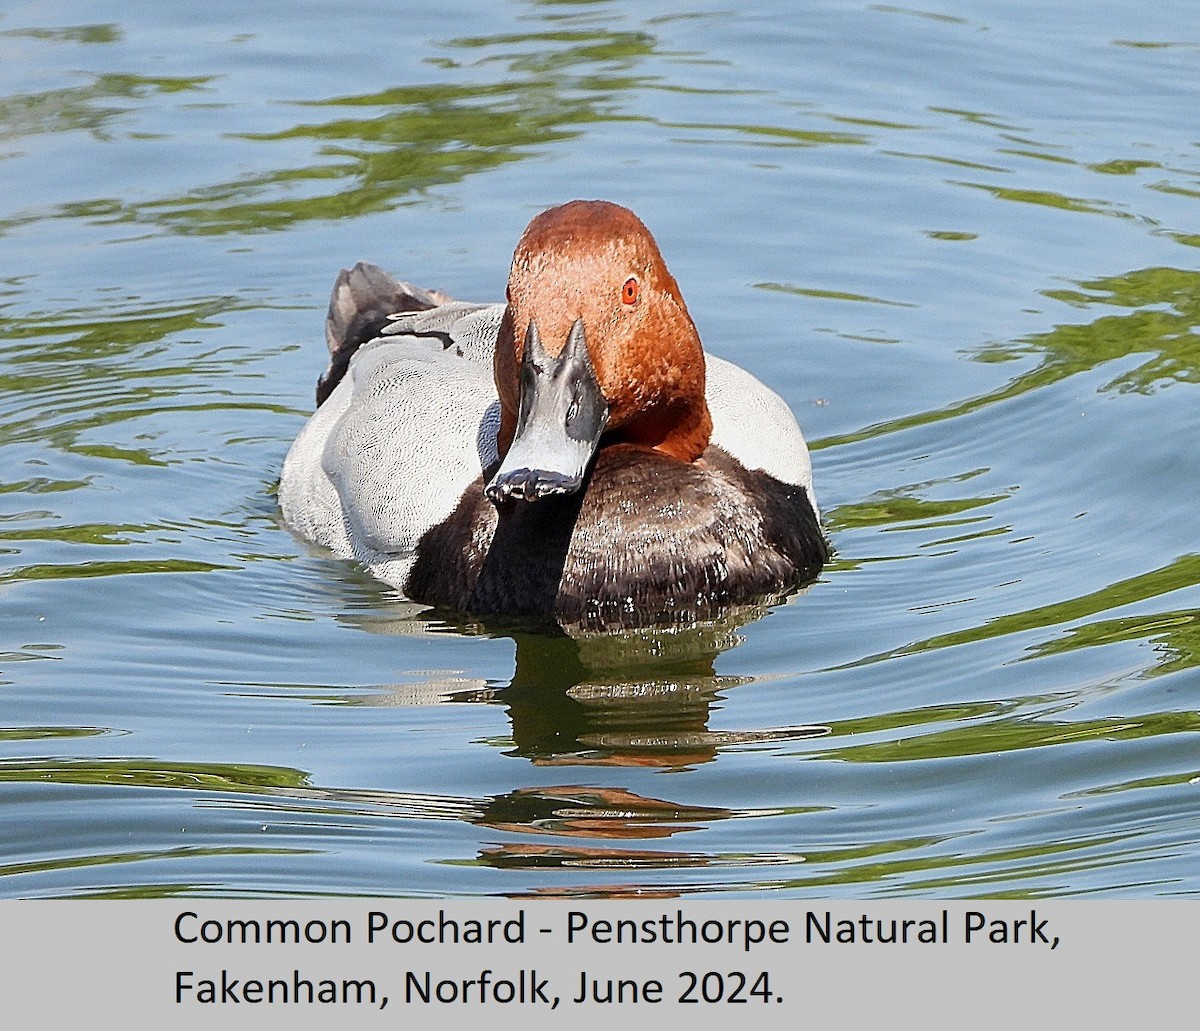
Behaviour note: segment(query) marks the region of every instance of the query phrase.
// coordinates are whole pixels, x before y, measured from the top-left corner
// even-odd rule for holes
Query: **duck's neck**
[[[699,458],[708,446],[712,430],[712,421],[702,392],[697,401],[679,400],[655,407],[622,424],[608,435],[608,442],[629,444],[646,448],[680,461],[690,463]]]

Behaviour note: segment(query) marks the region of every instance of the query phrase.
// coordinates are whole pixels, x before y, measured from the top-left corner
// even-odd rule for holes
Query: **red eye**
[[[636,303],[639,295],[639,285],[638,281],[635,277],[631,277],[624,284],[621,295],[623,303],[630,305]]]

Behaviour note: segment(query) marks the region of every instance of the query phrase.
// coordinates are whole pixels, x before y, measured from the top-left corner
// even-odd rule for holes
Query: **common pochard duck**
[[[359,562],[414,601],[478,615],[533,618],[585,633],[716,619],[733,609],[773,601],[815,578],[829,554],[812,492],[811,463],[802,433],[785,403],[748,372],[705,353],[683,299],[649,231],[630,210],[605,201],[574,201],[536,215],[515,247],[505,304],[471,304],[400,282],[364,262],[337,278],[326,324],[331,361],[317,388],[318,408],[294,441],[283,467],[278,495],[284,519],[300,536]]]

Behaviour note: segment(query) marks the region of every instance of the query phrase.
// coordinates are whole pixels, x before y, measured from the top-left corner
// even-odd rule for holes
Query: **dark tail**
[[[340,271],[333,289],[326,320],[326,338],[330,353],[330,363],[317,382],[316,402],[319,407],[329,396],[345,374],[352,356],[362,344],[375,338],[395,313],[426,310],[448,302],[451,298],[437,291],[428,291],[395,279],[373,264],[359,262],[353,269]]]

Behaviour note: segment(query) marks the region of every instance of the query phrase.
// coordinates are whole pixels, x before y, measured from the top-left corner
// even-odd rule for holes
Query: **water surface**
[[[1200,34],[1188,3],[1003,3],[736,5],[514,0],[400,11],[392,3],[129,4],[100,21],[94,4],[18,5],[0,22],[0,660],[0,891],[4,896],[377,894],[382,895],[1176,896],[1200,894],[1200,267],[1200,140],[1194,109]],[[283,454],[308,413],[323,358],[322,316],[336,270],[362,259],[468,299],[500,298],[515,238],[537,210],[579,195],[629,204],[654,231],[710,350],[743,364],[785,396],[812,442],[818,498],[838,557],[807,593],[733,624],[583,642],[438,617],[293,537],[279,525],[273,491]]]

